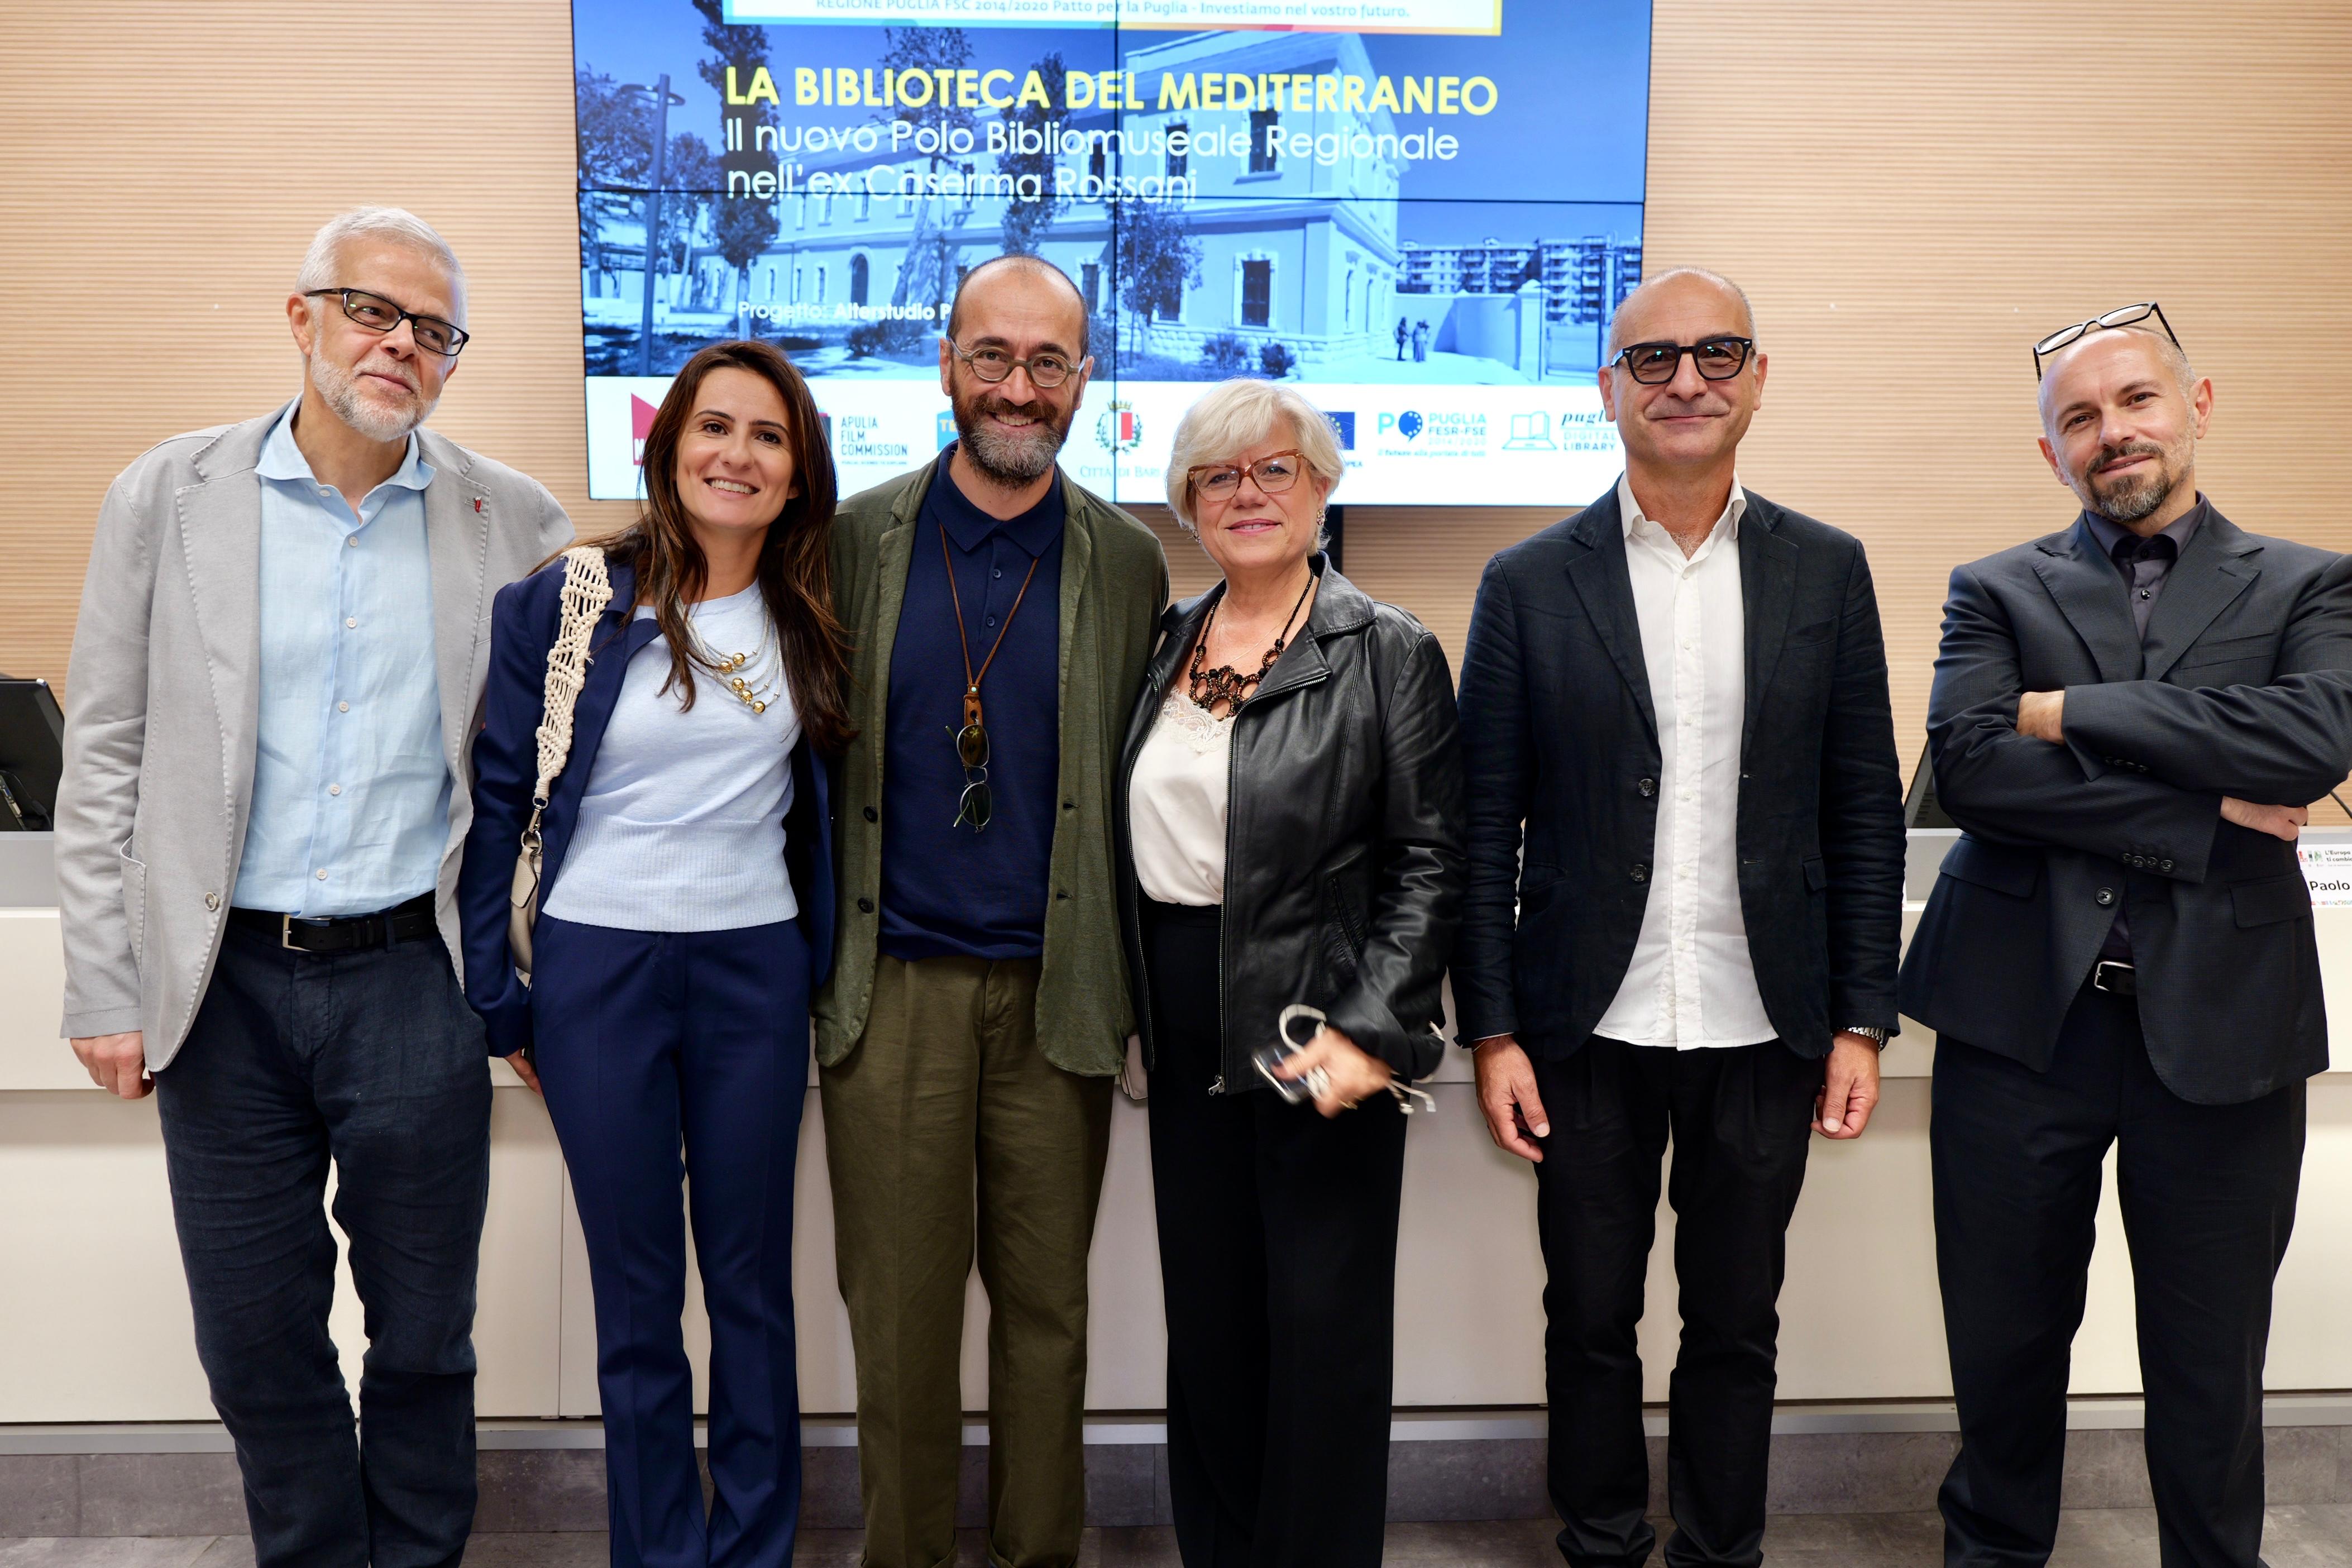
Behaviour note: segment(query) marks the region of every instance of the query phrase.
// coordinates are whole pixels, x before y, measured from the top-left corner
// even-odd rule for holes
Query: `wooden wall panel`
[[[1905,763],[1916,752],[1942,589],[1951,565],[2063,523],[2072,508],[2038,458],[2028,342],[2049,328],[2119,302],[2157,296],[2220,395],[2200,470],[2208,493],[2247,527],[2352,549],[2352,513],[2332,493],[2347,447],[2327,348],[2352,331],[2352,5],[2337,0],[2247,7],[2151,0],[2094,37],[2077,8],[2008,0],[1930,9],[1853,0],[1657,0],[1649,177],[1648,266],[1699,261],[1739,278],[1755,300],[1772,381],[1741,466],[1755,488],[1856,532],[1870,545],[1887,623]],[[299,369],[283,325],[282,298],[311,229],[337,208],[363,199],[408,205],[442,227],[468,266],[477,336],[435,419],[439,428],[541,478],[591,532],[626,520],[626,506],[586,502],[572,184],[569,18],[564,0],[410,4],[11,0],[0,80],[0,670],[62,679],[92,517],[110,477],[148,444],[173,432],[252,415],[293,393]],[[1457,657],[1470,595],[1486,557],[1549,513],[1352,506],[1349,563],[1371,590],[1422,613]],[[1200,555],[1157,511],[1179,587],[1201,581]],[[344,40],[396,38],[388,53]]]

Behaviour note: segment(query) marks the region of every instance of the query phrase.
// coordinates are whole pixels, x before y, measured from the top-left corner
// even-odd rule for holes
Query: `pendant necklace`
[[[722,658],[710,653],[698,630],[688,624],[698,657],[728,681],[730,693],[756,714],[763,714],[768,705],[777,695],[775,681],[782,669],[780,657],[772,667],[770,656],[775,643],[773,622],[763,615],[763,634],[752,655],[737,652]]]
[[[1297,603],[1255,672],[1244,676],[1230,664],[1203,668],[1207,647],[1215,616],[1223,601],[1213,606],[1193,649],[1188,674],[1190,696],[1198,706],[1213,713],[1223,703],[1229,714],[1236,710],[1269,672],[1284,650],[1289,632],[1317,580],[1311,571]]]
[[[965,731],[982,731],[984,744],[983,708],[981,697],[981,684],[1003,644],[1033,582],[1043,555],[1033,558],[998,636],[975,672],[971,663],[969,639],[961,608],[960,594],[955,581],[953,561],[950,555],[945,528],[940,531],[942,557],[959,635],[959,647],[966,676],[966,686],[961,701]]]

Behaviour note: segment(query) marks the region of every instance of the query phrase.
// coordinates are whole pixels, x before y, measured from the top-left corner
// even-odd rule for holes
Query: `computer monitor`
[[[62,766],[63,715],[53,691],[46,680],[0,678],[0,831],[51,831]]]
[[[1954,828],[1958,826],[1942,808],[1937,797],[1932,763],[1931,744],[1923,748],[1905,804],[1904,819],[1906,828]]]

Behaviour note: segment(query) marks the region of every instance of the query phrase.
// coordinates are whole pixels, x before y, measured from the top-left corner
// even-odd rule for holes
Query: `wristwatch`
[[[1862,1037],[1867,1039],[1881,1051],[1885,1049],[1889,1038],[1889,1031],[1882,1027],[1867,1026],[1848,1026],[1840,1032]]]

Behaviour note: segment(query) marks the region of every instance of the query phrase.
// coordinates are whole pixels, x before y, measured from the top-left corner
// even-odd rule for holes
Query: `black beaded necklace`
[[[1229,713],[1236,710],[1276,664],[1286,647],[1288,634],[1317,580],[1311,571],[1297,602],[1255,672],[1244,676],[1232,664],[1203,669],[1207,645],[1217,610],[1222,607],[1223,598],[1213,607],[1193,649],[1189,670],[1189,694],[1195,704],[1213,714],[1222,703]]]

